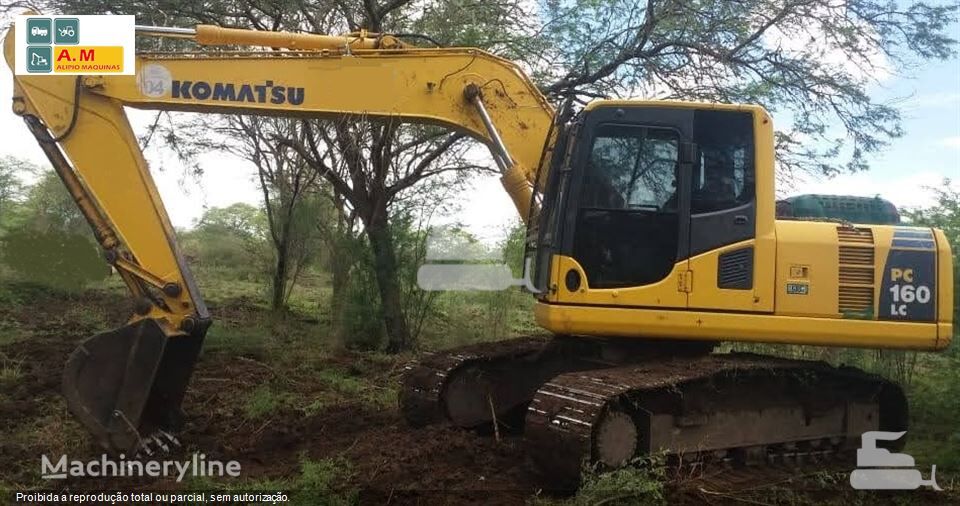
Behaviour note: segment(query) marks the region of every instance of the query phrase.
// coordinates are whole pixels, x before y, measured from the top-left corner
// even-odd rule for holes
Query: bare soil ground
[[[241,394],[272,381],[286,381],[290,391],[312,399],[324,385],[298,383],[296,374],[287,375],[274,365],[242,354],[206,353],[198,365],[183,407],[188,419],[180,437],[186,447],[173,455],[201,452],[209,459],[237,460],[241,463],[243,481],[256,484],[286,479],[301,473],[301,460],[341,459],[349,464],[336,488],[361,491],[369,497],[407,499],[441,495],[450,502],[490,502],[492,492],[499,502],[522,503],[537,491],[535,476],[526,461],[518,438],[507,438],[498,443],[494,439],[442,426],[417,430],[405,426],[396,409],[358,400],[337,399],[311,413],[286,405],[253,420],[245,411]],[[40,292],[31,295],[32,312],[0,306],[0,319],[30,333],[27,338],[0,345],[0,357],[18,366],[17,378],[4,382],[0,402],[0,435],[0,484],[0,488],[30,488],[47,484],[38,481],[40,456],[66,454],[81,460],[99,457],[100,451],[86,439],[82,428],[72,420],[60,396],[60,375],[66,358],[80,340],[101,330],[99,320],[121,322],[128,313],[124,299],[113,294],[93,292],[67,299]],[[182,488],[170,479],[142,480],[119,479],[107,480],[79,479],[56,483],[62,487],[77,490],[152,488],[166,490]],[[364,365],[365,355],[344,351],[325,359],[332,366],[363,372],[364,367],[381,367],[375,382],[394,382],[401,363]],[[225,324],[247,319],[258,309],[240,303],[222,307]],[[104,316],[79,320],[63,313],[66,307],[85,307],[84,313]]]
[[[402,364],[411,357],[395,358],[345,351],[311,354],[299,347],[304,343],[283,337],[268,352],[255,348],[220,348],[215,344],[201,357],[185,401],[186,425],[180,437],[186,446],[172,454],[182,456],[201,451],[209,459],[236,460],[242,464],[242,481],[230,487],[274,491],[295,482],[302,473],[304,460],[343,463],[329,491],[366,503],[418,504],[522,504],[538,500],[563,500],[554,492],[540,492],[546,484],[528,462],[521,437],[494,438],[443,426],[414,429],[406,427],[391,400]],[[69,414],[59,394],[62,365],[79,340],[122,322],[130,312],[124,298],[112,292],[89,292],[71,297],[38,291],[26,291],[21,305],[0,305],[0,330],[18,336],[0,338],[0,362],[9,372],[0,381],[0,490],[54,489],[59,490],[188,490],[210,486],[211,482],[177,482],[173,479],[72,479],[55,483],[40,479],[40,455],[66,455],[78,459],[97,458],[101,454]],[[838,501],[845,504],[848,487],[845,483],[824,483],[822,471],[815,480],[795,478],[805,473],[797,468],[755,472],[742,470],[676,478],[666,489],[672,503],[739,504],[745,501],[761,504],[794,504]],[[245,326],[264,317],[259,307],[239,299],[213,308],[221,326]],[[281,400],[267,404],[267,411],[251,415],[249,395],[266,386]],[[758,502],[751,491],[773,486],[787,489]],[[876,496],[863,503],[899,502],[903,496]],[[942,503],[943,496],[916,495],[921,502]],[[317,371],[337,371],[338,376],[314,376]],[[304,409],[305,401],[316,400],[314,408]],[[612,503],[631,504],[629,496]]]

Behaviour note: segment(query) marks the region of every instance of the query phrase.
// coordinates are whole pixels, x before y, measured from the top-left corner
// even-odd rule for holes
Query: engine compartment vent
[[[874,263],[874,252],[872,246],[867,248],[860,246],[845,246],[841,244],[839,248],[839,262],[841,266],[847,265],[866,266],[873,267]]]
[[[719,255],[718,262],[718,272],[717,287],[723,289],[739,289],[748,290],[753,288],[754,250],[752,246],[727,252]]]
[[[842,227],[837,227],[837,234],[839,246],[838,312],[846,316],[861,317],[871,317],[873,313],[875,292],[875,250],[872,229],[866,228]]]
[[[873,239],[872,230],[870,229],[838,227],[837,231],[840,242],[855,243],[873,245]]]

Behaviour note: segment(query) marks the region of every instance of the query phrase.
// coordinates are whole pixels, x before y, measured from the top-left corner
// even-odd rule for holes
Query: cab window
[[[674,131],[666,129],[616,125],[604,125],[599,128],[592,147],[586,170],[581,207],[600,209],[619,209],[676,210],[677,168],[679,137]]]
[[[691,213],[696,214],[714,212],[741,206],[753,202],[755,174],[754,162],[752,116],[745,113],[722,111],[698,111],[695,124],[695,142],[698,146],[700,154],[698,166],[694,173],[691,200]]]

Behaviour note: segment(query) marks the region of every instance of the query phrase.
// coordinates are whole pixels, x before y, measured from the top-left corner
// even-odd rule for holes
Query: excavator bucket
[[[186,336],[168,337],[155,320],[145,319],[92,337],[83,342],[70,356],[64,369],[63,392],[70,410],[103,447],[115,453],[132,452],[157,430],[177,430],[181,424],[182,416],[180,406],[195,363],[199,354],[207,326],[202,324],[193,333]]]

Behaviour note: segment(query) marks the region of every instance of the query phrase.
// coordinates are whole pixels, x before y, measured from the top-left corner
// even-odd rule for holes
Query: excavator
[[[656,100],[595,100],[575,111],[568,103],[556,110],[517,64],[475,48],[418,47],[395,35],[361,32],[341,36],[260,31],[197,24],[194,28],[137,26],[137,36],[186,39],[197,44],[194,51],[137,53],[135,75],[15,75],[12,109],[27,125],[91,226],[107,260],[130,290],[134,312],[125,326],[83,340],[64,365],[63,392],[72,413],[106,450],[128,453],[183,425],[181,405],[212,317],[191,274],[124,109],[267,115],[329,120],[366,119],[437,125],[468,135],[488,147],[504,187],[527,226],[526,279],[535,299],[535,321],[552,335],[478,344],[431,354],[405,369],[398,408],[410,425],[446,423],[467,429],[502,428],[522,432],[534,461],[548,475],[576,480],[585,462],[613,469],[649,455],[703,462],[763,463],[783,459],[825,458],[850,452],[866,431],[905,431],[909,420],[906,396],[897,384],[855,368],[755,354],[715,351],[719,342],[939,351],[952,341],[954,301],[951,249],[942,230],[914,226],[854,224],[843,220],[776,219],[774,129],[771,116],[760,106]],[[4,57],[12,69],[16,58],[12,27],[4,42]]]

